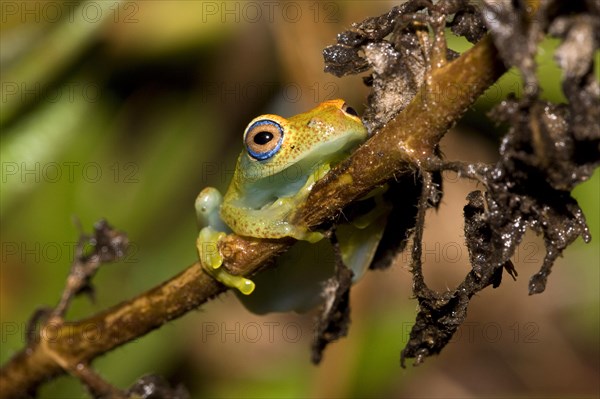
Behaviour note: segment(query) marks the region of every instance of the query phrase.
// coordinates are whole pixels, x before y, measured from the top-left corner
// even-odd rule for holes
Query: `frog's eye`
[[[350,107],[345,102],[342,106],[342,110],[346,113],[350,115],[358,117],[358,114],[354,108]]]
[[[247,128],[244,138],[245,145],[250,156],[258,160],[264,160],[270,158],[280,149],[283,139],[283,128],[277,123],[268,119],[257,121]]]

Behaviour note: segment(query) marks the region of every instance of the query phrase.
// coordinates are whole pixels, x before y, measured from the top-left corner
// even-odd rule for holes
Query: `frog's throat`
[[[325,175],[328,170],[347,157],[350,150],[358,145],[362,141],[357,139],[340,147],[340,143],[336,141],[337,146],[328,147],[326,151],[337,150],[332,153],[326,153],[326,156],[322,156],[321,151],[314,151],[301,157],[286,165],[286,167],[278,170],[273,169],[266,163],[255,166],[253,171],[237,177],[239,186],[238,192],[246,193],[238,198],[229,198],[235,207],[246,207],[257,210],[262,209],[272,204],[281,198],[297,197],[298,202],[302,200],[303,194],[299,192],[305,187],[311,176],[316,174],[321,177]]]

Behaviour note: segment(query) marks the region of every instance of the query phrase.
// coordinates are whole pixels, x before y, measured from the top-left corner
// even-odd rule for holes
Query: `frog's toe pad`
[[[255,287],[255,283],[251,280],[241,276],[231,274],[222,268],[214,269],[204,269],[218,281],[224,285],[231,288],[235,288],[239,290],[242,294],[246,295],[250,295],[254,291]]]
[[[240,277],[240,284],[236,287],[239,291],[245,295],[249,295],[254,291],[255,287],[255,283],[252,281],[248,279]]]
[[[325,237],[324,233],[313,231],[307,231],[302,239],[311,243],[315,243],[319,241]]]

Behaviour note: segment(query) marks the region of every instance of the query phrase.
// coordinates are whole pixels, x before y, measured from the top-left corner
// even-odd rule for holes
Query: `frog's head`
[[[287,119],[277,115],[268,114],[260,116],[251,121],[244,133],[245,150],[240,155],[232,184],[228,192],[230,203],[239,207],[259,209],[281,198],[292,198],[301,201],[310,190],[303,189],[310,179],[318,179],[332,165],[347,157],[351,150],[367,139],[367,131],[354,110],[346,105],[343,100],[330,100],[305,113],[299,114]]]
[[[349,151],[367,139],[367,131],[356,112],[343,101],[338,99],[324,102],[308,112],[296,115],[288,119],[276,115],[268,114],[260,116],[250,122],[244,133],[244,140],[245,150],[240,160],[240,166],[258,178],[277,174],[293,166],[295,175],[306,175],[317,166],[334,163],[347,156]]]

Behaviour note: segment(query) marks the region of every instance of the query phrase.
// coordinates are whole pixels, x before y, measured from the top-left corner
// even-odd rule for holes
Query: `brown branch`
[[[489,37],[485,37],[471,49],[463,54],[459,58],[443,67],[434,70],[409,105],[374,136],[357,150],[350,158],[334,169],[316,184],[307,202],[298,210],[298,220],[303,220],[310,226],[314,226],[331,217],[346,204],[368,192],[374,187],[390,179],[411,171],[416,167],[429,163],[435,156],[435,148],[445,133],[489,86],[505,71],[505,67],[497,57],[496,50]],[[460,95],[456,95],[458,88]]]
[[[409,105],[346,161],[336,167],[323,179],[316,184],[307,202],[296,212],[296,219],[310,226],[316,226],[335,216],[341,208],[385,181],[405,173],[411,173],[415,168],[428,163],[434,156],[434,149],[444,134],[472,104],[505,70],[489,37],[486,37],[458,58],[431,72],[417,95]],[[10,359],[0,371],[0,393],[2,397],[19,397],[34,391],[38,385],[66,371],[55,361],[57,354],[70,364],[89,363],[96,357],[147,333],[201,305],[227,289],[202,271],[197,262],[168,281],[136,297],[83,320],[63,323],[56,326],[48,325],[41,331],[39,339]],[[261,240],[232,235],[226,237],[221,249],[225,256],[224,266],[232,272],[249,276],[257,272],[266,261],[284,251],[293,244],[293,240]],[[456,89],[462,89],[457,97]]]

